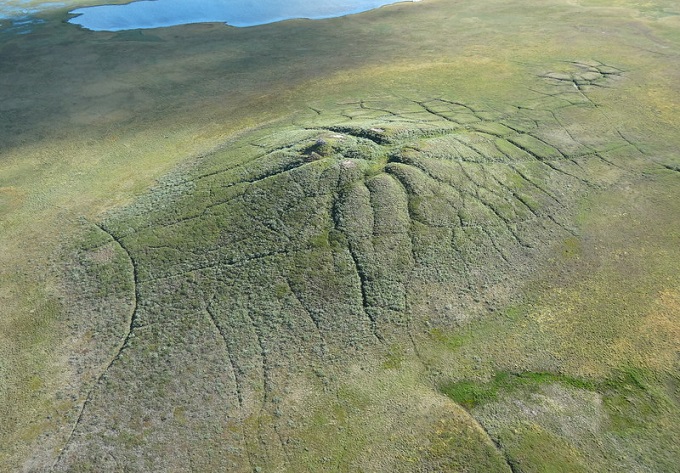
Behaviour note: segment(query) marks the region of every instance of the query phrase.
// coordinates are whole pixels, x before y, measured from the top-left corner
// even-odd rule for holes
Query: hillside
[[[0,467],[4,471],[623,471],[676,472],[680,431],[680,216],[679,93],[680,11],[669,1],[640,7],[630,2],[486,2],[479,4],[431,0],[333,20],[288,22],[241,30],[217,25],[196,25],[138,32],[93,33],[51,20],[25,36],[8,36],[0,51],[2,91],[2,296],[0,366],[3,394]]]

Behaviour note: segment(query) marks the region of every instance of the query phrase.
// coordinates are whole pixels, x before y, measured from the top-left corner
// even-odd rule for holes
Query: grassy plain
[[[60,22],[65,11],[56,11],[27,36],[0,30],[0,396],[0,470],[7,471],[447,471],[677,471],[679,437],[680,204],[679,111],[680,12],[673,2],[453,2],[431,0],[328,21],[297,21],[246,29],[196,25],[141,32],[91,33]]]

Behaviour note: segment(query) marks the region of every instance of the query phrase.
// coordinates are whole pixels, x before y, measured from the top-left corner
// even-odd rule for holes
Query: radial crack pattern
[[[431,321],[453,324],[462,313],[485,297],[484,289],[524,270],[551,245],[575,233],[568,223],[576,200],[592,187],[609,185],[629,169],[633,159],[647,159],[641,147],[621,131],[604,126],[596,133],[586,133],[572,118],[591,115],[593,123],[601,121],[602,107],[596,104],[594,90],[612,87],[626,76],[622,70],[593,60],[559,63],[529,84],[531,103],[490,106],[453,97],[369,97],[324,107],[312,103],[292,124],[267,125],[202,158],[190,172],[115,215],[100,226],[128,256],[135,285],[135,303],[126,336],[83,404],[96,413],[96,422],[80,414],[72,432],[113,432],[125,416],[114,404],[95,403],[92,393],[123,351],[138,364],[162,358],[170,367],[172,350],[185,350],[206,371],[217,359],[226,364],[212,377],[186,371],[192,382],[177,389],[182,380],[170,377],[163,363],[145,380],[117,373],[117,390],[110,397],[125,406],[128,398],[138,399],[140,416],[170,420],[165,406],[204,402],[224,409],[225,418],[251,422],[256,433],[243,433],[239,441],[247,447],[243,462],[255,470],[262,459],[277,457],[266,440],[272,435],[282,455],[281,466],[289,462],[290,419],[286,422],[282,400],[308,369],[327,387],[327,377],[317,365],[349,360],[352,353],[379,352],[404,341],[425,364],[418,350],[419,335]],[[200,318],[224,343],[227,356],[211,358],[195,331]],[[217,429],[215,421],[194,412],[193,417],[174,416],[199,433]],[[437,287],[461,307],[450,307],[419,296],[417,289]],[[152,421],[128,420],[132,433],[153,431]],[[215,388],[214,376],[232,372],[227,389]],[[107,449],[116,441],[102,435],[88,441]],[[158,391],[173,398],[160,405],[152,399]],[[169,439],[148,437],[166,449]],[[120,454],[132,458],[137,454],[132,446]],[[69,470],[65,460],[56,467]]]

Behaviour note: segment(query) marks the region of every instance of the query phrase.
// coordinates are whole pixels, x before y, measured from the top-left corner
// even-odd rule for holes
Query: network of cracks
[[[55,468],[62,469],[100,451],[111,451],[113,430],[134,430],[135,414],[129,405],[148,414],[150,442],[167,443],[167,405],[182,404],[190,412],[212,412],[213,418],[200,414],[191,419],[194,430],[227,429],[224,419],[242,420],[253,413],[275,419],[256,428],[256,434],[233,432],[233,457],[256,464],[276,449],[283,462],[293,447],[288,418],[279,412],[293,375],[310,369],[323,378],[323,366],[405,339],[416,353],[425,324],[448,323],[489,296],[487,289],[512,275],[520,274],[551,243],[575,233],[570,217],[575,200],[590,189],[611,184],[622,174],[634,172],[634,161],[648,159],[626,133],[608,124],[607,111],[593,98],[595,90],[612,87],[626,76],[623,70],[595,61],[560,63],[558,72],[542,72],[529,85],[533,98],[521,104],[475,104],[444,96],[422,99],[388,96],[347,101],[331,107],[311,106],[291,123],[265,127],[240,137],[170,177],[140,201],[97,224],[103,242],[128,261],[132,308],[106,363],[88,385]],[[425,286],[438,288],[459,306],[435,307],[422,295]]]

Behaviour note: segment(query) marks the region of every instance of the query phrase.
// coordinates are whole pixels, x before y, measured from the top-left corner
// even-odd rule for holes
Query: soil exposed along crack
[[[381,343],[385,343],[384,337],[379,333],[375,316],[372,312],[371,307],[368,301],[367,290],[368,280],[359,262],[359,258],[356,251],[351,243],[348,243],[349,253],[353,262],[355,270],[359,279],[362,302],[362,306],[365,313],[370,320],[372,333]]]
[[[321,345],[321,351],[324,356],[327,352],[326,345],[326,341],[323,332],[321,328],[320,320],[312,314],[312,313],[302,301],[300,297],[299,291],[294,286],[290,279],[286,278],[286,283],[292,295],[295,300],[311,321],[315,327],[320,339]]]
[[[514,459],[512,459],[499,440],[492,436],[487,428],[469,411],[461,406],[458,406],[463,409],[475,425],[480,429],[495,448],[499,455],[502,457],[512,473],[523,473],[523,472]]]
[[[183,276],[196,272],[214,269],[216,268],[225,267],[235,268],[244,267],[252,263],[263,259],[270,258],[290,253],[291,250],[285,248],[268,252],[260,254],[256,254],[244,259],[235,260],[230,258],[224,259],[215,263],[211,263],[197,266],[186,271],[166,275],[149,279],[155,282]]]
[[[247,186],[242,192],[222,201],[214,202],[206,206],[200,213],[167,222],[159,223],[153,223],[136,228],[118,239],[122,240],[139,233],[145,229],[159,227],[169,227],[193,220],[202,218],[208,214],[208,210],[218,206],[227,204],[235,200],[244,198],[249,189],[254,185],[267,179],[282,175],[308,164],[308,161],[302,157],[297,157],[281,167],[277,169],[265,171],[248,179],[232,182],[222,187],[222,189],[228,189],[243,185]],[[213,175],[231,170],[232,168],[210,174]],[[259,157],[264,159],[272,153]],[[246,163],[236,167],[244,166],[250,163]],[[209,189],[211,193],[213,189]]]
[[[619,136],[629,145],[639,152],[641,155],[645,156],[647,155],[642,148],[623,134],[620,130],[617,129],[616,131]]]
[[[497,241],[493,234],[486,228],[482,226],[482,231],[489,239],[493,247],[499,255],[502,260],[507,264],[511,264],[508,258],[499,246]]]
[[[128,320],[126,333],[121,339],[115,354],[94,382],[88,392],[73,426],[60,452],[52,466],[52,470],[60,463],[78,428],[81,423],[85,410],[91,401],[95,390],[99,385],[111,367],[120,357],[122,352],[127,348],[136,322],[140,296],[138,282],[138,271],[137,264],[129,250],[104,224],[94,223],[94,225],[111,238],[127,256],[132,270],[134,292],[133,307]]]
[[[661,164],[664,168],[671,171],[680,172],[680,166],[676,165],[676,166],[665,164]]]
[[[134,301],[133,310],[129,319],[129,324],[127,333],[119,350],[107,369],[119,358],[123,350],[128,348],[130,339],[137,321],[139,304],[141,299],[139,287],[139,276],[138,265],[131,252],[123,242],[121,238],[119,238],[104,225],[102,224],[96,224],[101,230],[111,236],[111,237],[128,256],[133,271],[134,291]]]
[[[358,254],[343,228],[341,213],[339,207],[343,201],[341,196],[337,195],[333,201],[331,208],[331,217],[333,221],[335,230],[344,235],[347,242],[347,249],[353,263],[353,266],[359,280],[359,286],[361,297],[362,309],[364,313],[370,321],[372,335],[381,343],[384,344],[385,340],[378,330],[377,321],[371,312],[371,308],[367,296],[367,287],[368,281],[364,272],[361,267]]]
[[[377,130],[368,130],[360,127],[344,126],[333,126],[324,129],[338,133],[343,133],[357,138],[369,140],[378,145],[385,145],[389,144],[389,140],[381,134],[381,132]]]
[[[223,329],[219,323],[215,314],[211,307],[215,299],[214,298],[206,305],[205,310],[212,324],[217,331],[224,343],[234,380],[237,400],[240,408],[243,408],[243,397],[240,378],[241,378],[241,374],[236,365],[233,354],[230,348],[228,338]]]
[[[262,371],[262,398],[260,406],[257,424],[258,435],[260,444],[266,450],[266,443],[263,437],[263,427],[262,423],[263,413],[267,411],[267,407],[272,401],[272,395],[273,391],[272,384],[272,368],[269,355],[270,351],[266,348],[261,326],[257,324],[255,317],[249,310],[246,310],[246,315],[252,326],[260,352],[261,365]],[[274,432],[277,436],[287,464],[291,462],[281,434],[275,420],[270,424]]]
[[[264,147],[268,150],[262,154],[253,157],[245,162],[239,163],[229,167],[223,168],[203,174],[199,175],[188,180],[188,182],[192,182],[201,180],[241,168],[252,166],[257,162],[266,158],[271,157],[272,154],[278,151],[291,150],[297,145],[308,140],[307,138],[299,140],[296,140],[285,145],[273,148]],[[259,148],[264,146],[256,144],[251,144],[251,145]]]
[[[535,181],[529,178],[524,172],[519,169],[519,167],[509,162],[508,166],[522,179],[537,189],[560,205],[563,205],[561,201],[554,195],[546,190],[543,186],[538,185]],[[496,177],[492,175],[493,178],[499,185],[504,186]]]
[[[386,173],[399,185],[407,200],[407,204],[406,208],[409,219],[409,235],[412,264],[407,276],[404,279],[404,310],[406,317],[406,331],[416,357],[425,370],[428,366],[424,359],[416,342],[413,330],[414,323],[411,305],[409,298],[409,288],[413,278],[413,273],[418,261],[413,226],[418,221],[412,214],[410,204],[411,194],[407,185],[402,179],[402,177],[391,168],[386,168]]]

